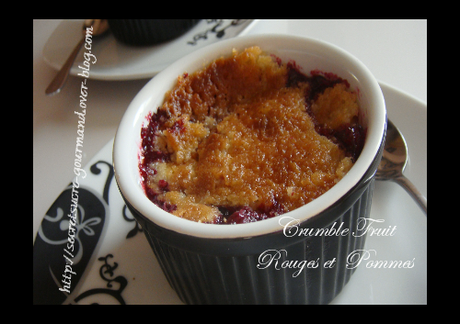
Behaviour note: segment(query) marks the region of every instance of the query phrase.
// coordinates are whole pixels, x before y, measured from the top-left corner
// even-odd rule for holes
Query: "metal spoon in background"
[[[418,204],[427,215],[427,200],[407,178],[402,174],[408,162],[408,151],[406,142],[403,136],[395,125],[388,119],[386,140],[384,148],[383,156],[376,173],[376,180],[390,180],[395,182],[402,186]]]
[[[67,78],[75,60],[79,52],[85,41],[86,29],[88,27],[93,26],[92,36],[97,36],[101,35],[107,31],[109,27],[107,20],[103,19],[87,19],[84,23],[82,32],[83,36],[70,55],[58,73],[49,85],[45,91],[46,95],[53,95],[59,92],[63,86]]]

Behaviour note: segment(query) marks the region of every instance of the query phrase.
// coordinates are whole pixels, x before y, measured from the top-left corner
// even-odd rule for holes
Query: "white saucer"
[[[112,140],[86,165],[87,178],[79,180],[81,189],[85,188],[101,200],[106,208],[105,222],[98,242],[78,282],[64,303],[79,304],[97,303],[102,304],[182,304],[180,300],[168,284],[144,235],[125,206],[111,173],[112,151]],[[389,228],[396,227],[393,237],[368,236],[364,249],[372,250],[370,259],[362,262],[341,293],[333,300],[332,304],[427,304],[427,218],[405,191],[393,182],[376,182],[371,217],[385,220],[378,226]],[[405,174],[420,190],[423,194],[427,195],[427,109],[426,104],[383,83],[380,83],[386,100],[389,118],[401,129],[408,143],[410,155],[410,161]],[[372,260],[393,260],[412,261],[413,268],[404,269],[366,268],[366,262]],[[99,215],[86,217],[78,235],[80,240],[96,235],[92,231],[96,226]],[[58,286],[50,286],[49,289],[54,292],[58,291]],[[63,258],[61,253],[48,258]],[[63,231],[69,226],[57,226]],[[60,274],[53,274],[58,277],[56,281],[60,281]],[[49,213],[53,213],[54,204]]]
[[[186,33],[172,40],[156,45],[141,47],[129,46],[117,41],[111,33],[93,39],[91,51],[97,58],[97,64],[91,65],[90,70],[90,78],[102,80],[126,80],[150,78],[178,59],[199,48],[225,39],[245,34],[254,26],[256,20],[220,19],[203,19]],[[82,37],[83,20],[66,20],[59,25],[50,37],[44,47],[43,54],[45,62],[54,68],[59,70],[73,49]],[[85,49],[81,49],[79,55],[76,59],[70,73],[75,76],[82,71],[77,67],[82,64]]]

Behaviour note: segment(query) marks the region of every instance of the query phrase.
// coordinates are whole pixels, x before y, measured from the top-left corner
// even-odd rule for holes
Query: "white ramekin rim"
[[[146,197],[141,185],[138,164],[138,158],[140,150],[140,130],[150,112],[154,112],[163,102],[165,92],[173,87],[179,75],[192,72],[205,66],[216,58],[229,55],[233,48],[242,49],[256,45],[266,52],[279,56],[285,62],[289,59],[294,59],[299,66],[304,64],[297,59],[308,54],[309,60],[305,64],[308,68],[305,73],[315,69],[333,73],[346,78],[357,91],[362,106],[367,107],[362,117],[367,125],[367,133],[364,147],[359,158],[344,178],[328,191],[313,201],[297,209],[283,215],[298,219],[302,222],[320,213],[332,205],[359,183],[377,155],[384,138],[386,123],[386,112],[384,98],[377,81],[363,63],[347,52],[334,45],[318,40],[302,37],[283,35],[255,35],[230,39],[205,47],[190,54],[177,61],[150,80],[131,102],[121,121],[114,140],[113,159],[116,180],[122,196],[134,208],[146,218],[161,227],[184,234],[205,238],[246,238],[281,231],[280,216],[262,221],[247,224],[229,225],[202,224],[177,217],[159,208]],[[327,70],[328,65],[336,66],[331,70]]]

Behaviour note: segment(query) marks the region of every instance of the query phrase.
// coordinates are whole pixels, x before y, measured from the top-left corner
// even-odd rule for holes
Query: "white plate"
[[[181,304],[180,300],[170,287],[146,239],[127,209],[119,193],[111,172],[112,150],[112,140],[86,166],[87,177],[80,181],[80,190],[87,189],[95,194],[106,208],[104,226],[98,243],[78,282],[65,302],[75,304],[97,303],[102,304]],[[376,182],[371,217],[384,220],[379,226],[393,230],[393,236],[368,236],[364,249],[371,250],[370,259],[362,262],[341,293],[333,300],[332,304],[372,304],[376,303],[405,304],[427,304],[427,218],[402,188],[391,182]],[[427,190],[427,108],[425,104],[387,85],[380,83],[386,99],[389,118],[401,129],[407,140],[410,153],[410,163],[404,173],[426,196]],[[98,225],[97,220],[102,215],[90,216],[88,210],[83,223],[79,225],[81,229],[77,235],[82,242],[87,237],[96,235],[91,231]],[[367,268],[367,261],[390,261],[395,260],[409,261],[413,267],[407,269]],[[57,227],[63,231],[68,227],[68,222],[63,218]],[[62,257],[63,246],[58,248],[59,255],[49,255],[49,259]],[[49,237],[50,249],[59,245],[56,240]],[[56,205],[53,205],[48,214],[55,214]],[[61,274],[55,272],[56,281],[61,280]],[[58,291],[58,285],[48,288],[54,292]]]
[[[95,55],[98,63],[90,66],[90,78],[102,80],[126,80],[150,78],[178,59],[199,48],[219,41],[247,33],[257,22],[253,20],[223,19],[204,19],[184,34],[172,40],[156,45],[141,47],[129,46],[115,40],[113,34],[109,33],[98,38],[93,38],[91,53]],[[59,25],[48,40],[43,49],[43,56],[46,63],[58,70],[62,66],[73,49],[82,37],[81,33],[83,20],[66,20]],[[71,70],[71,75],[76,75],[82,71],[78,66],[82,66],[84,49],[81,49]]]

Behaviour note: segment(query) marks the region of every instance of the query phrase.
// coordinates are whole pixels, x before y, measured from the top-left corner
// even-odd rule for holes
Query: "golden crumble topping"
[[[251,47],[240,53],[234,51],[230,57],[218,59],[202,70],[189,75],[180,76],[176,86],[166,94],[165,101],[156,114],[150,116],[149,125],[143,128],[143,153],[140,166],[146,192],[151,200],[174,215],[195,221],[209,223],[229,223],[248,222],[278,215],[299,207],[313,200],[328,190],[344,176],[353,165],[353,159],[341,143],[342,136],[347,141],[350,135],[346,128],[356,122],[359,110],[356,95],[348,89],[347,83],[335,81],[311,102],[311,112],[314,118],[308,114],[306,93],[311,93],[311,82],[306,78],[299,78],[294,86],[288,85],[289,68],[271,56],[263,54],[259,47]]]

